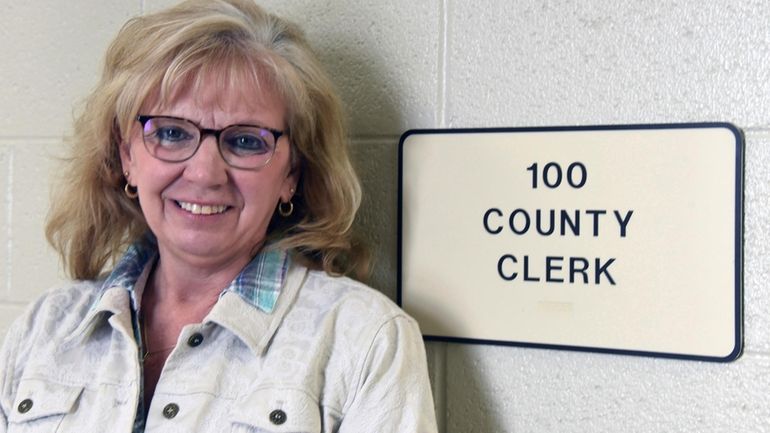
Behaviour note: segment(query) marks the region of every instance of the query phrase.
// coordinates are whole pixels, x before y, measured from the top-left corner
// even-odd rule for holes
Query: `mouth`
[[[230,206],[224,205],[203,205],[199,204],[180,201],[175,201],[176,205],[182,209],[195,215],[211,215],[224,213],[226,211],[230,208]]]

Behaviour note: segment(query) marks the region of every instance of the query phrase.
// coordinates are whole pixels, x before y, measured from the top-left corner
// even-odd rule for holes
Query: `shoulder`
[[[297,328],[313,333],[313,337],[330,343],[339,356],[357,358],[358,363],[379,345],[391,348],[413,346],[424,352],[421,333],[417,322],[401,309],[390,299],[378,291],[362,283],[346,277],[331,276],[321,271],[308,271],[305,281],[287,318],[294,325],[303,324]]]
[[[323,393],[326,404],[338,409],[348,426],[361,426],[355,431],[382,431],[375,425],[408,424],[410,420],[425,420],[430,425],[432,404],[428,380],[425,347],[417,323],[386,296],[367,285],[345,277],[335,277],[319,271],[309,271],[291,313],[296,318],[289,321],[292,328],[309,330],[318,344],[309,346],[324,347],[319,356],[325,364],[323,375],[327,382]],[[400,431],[435,431],[435,427],[422,430],[406,427]],[[306,321],[307,326],[298,326],[297,319]],[[396,419],[390,415],[395,413],[402,414]]]
[[[380,292],[362,283],[347,277],[332,276],[322,271],[309,270],[296,302],[300,305],[313,306],[317,310],[337,316],[339,320],[352,321],[359,324],[370,323],[374,325],[379,324],[399,318],[410,322],[414,321],[391,300]]]
[[[30,366],[34,363],[50,370],[51,365],[46,363],[65,341],[83,321],[98,296],[101,283],[93,281],[70,282],[65,286],[48,290],[35,301],[28,306],[22,315],[15,319],[4,338],[0,355],[0,406],[10,404],[14,394],[14,390],[23,373],[28,370],[39,372]]]
[[[100,295],[101,281],[73,281],[62,286],[48,290],[26,308],[23,314],[14,321],[9,330],[6,339],[21,338],[27,343],[39,340],[53,342],[65,337],[74,331],[81,323]]]

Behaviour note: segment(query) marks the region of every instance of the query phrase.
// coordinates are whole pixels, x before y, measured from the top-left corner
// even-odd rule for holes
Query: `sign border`
[[[642,351],[593,347],[531,343],[503,340],[494,340],[428,335],[423,335],[424,340],[455,343],[476,344],[585,352],[715,362],[732,362],[742,355],[744,346],[743,253],[745,158],[745,138],[742,130],[729,122],[696,122],[694,123],[671,123],[565,126],[468,128],[411,129],[404,132],[399,139],[398,152],[398,202],[397,247],[398,251],[397,264],[397,304],[403,308],[403,176],[403,150],[406,139],[414,135],[477,133],[510,133],[576,131],[691,129],[724,128],[732,132],[735,139],[735,267],[734,271],[735,321],[734,347],[731,353],[724,357],[716,357],[677,353]]]

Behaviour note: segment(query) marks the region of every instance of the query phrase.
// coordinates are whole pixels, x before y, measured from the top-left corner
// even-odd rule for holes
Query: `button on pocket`
[[[248,432],[293,433],[297,432],[308,433],[319,433],[321,429],[321,413],[318,401],[308,393],[301,390],[270,387],[266,387],[252,392],[237,399],[236,405],[231,409],[229,417],[233,425],[232,432]]]
[[[179,411],[179,407],[177,404],[173,403],[168,403],[163,409],[162,413],[164,417],[168,419],[172,419],[177,415]]]
[[[66,415],[73,412],[77,401],[83,391],[83,387],[66,385],[39,379],[22,379],[17,390],[16,410],[8,413],[8,421],[14,423],[22,423],[31,422],[43,418],[48,418],[55,423]]]
[[[31,409],[33,405],[33,401],[30,399],[24,399],[19,403],[18,408],[18,412],[23,414],[26,413]]]
[[[276,425],[281,425],[285,423],[286,419],[286,413],[280,409],[276,409],[271,412],[269,418],[272,423]]]

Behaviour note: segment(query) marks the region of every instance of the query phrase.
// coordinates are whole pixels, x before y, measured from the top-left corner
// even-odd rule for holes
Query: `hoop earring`
[[[131,199],[136,199],[138,196],[138,188],[134,186],[132,186],[127,182],[124,187],[124,191],[127,197]]]
[[[285,218],[290,216],[293,212],[294,208],[293,202],[290,200],[290,201],[285,203],[283,202],[279,202],[277,210],[280,215]]]

